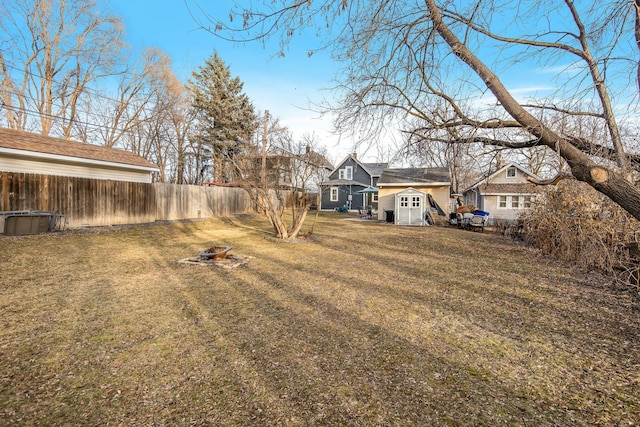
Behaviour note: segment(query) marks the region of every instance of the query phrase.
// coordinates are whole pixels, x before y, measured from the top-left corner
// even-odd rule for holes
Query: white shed
[[[410,187],[409,188],[396,194],[395,197],[395,225],[407,225],[420,226],[425,225],[426,199],[426,193],[417,190]]]

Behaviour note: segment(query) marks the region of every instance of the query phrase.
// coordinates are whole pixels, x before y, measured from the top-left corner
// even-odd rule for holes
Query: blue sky
[[[296,139],[307,133],[314,133],[318,136],[319,142],[329,150],[331,161],[340,161],[351,149],[351,143],[344,141],[340,142],[338,136],[331,133],[331,121],[329,117],[320,118],[318,113],[305,109],[309,103],[330,95],[321,90],[331,86],[335,68],[326,52],[307,56],[307,48],[314,42],[301,38],[295,38],[284,57],[277,57],[278,41],[274,40],[266,46],[258,42],[236,44],[222,40],[199,28],[191,16],[183,0],[111,0],[111,12],[119,16],[124,22],[128,42],[137,54],[149,47],[157,47],[172,57],[174,73],[185,83],[191,73],[216,51],[230,68],[232,75],[239,77],[244,83],[244,91],[251,99],[260,115],[267,109],[292,131]],[[232,2],[225,0],[205,1],[207,14],[227,18]]]
[[[292,131],[294,138],[299,138],[305,133],[316,133],[320,143],[328,149],[330,160],[335,163],[341,160],[353,149],[351,140],[342,139],[331,133],[331,117],[319,117],[318,113],[304,109],[311,103],[318,102],[324,97],[331,97],[331,93],[323,90],[332,86],[337,66],[330,60],[328,52],[320,52],[308,57],[308,49],[318,47],[319,42],[304,34],[294,36],[284,58],[277,56],[279,45],[277,37],[264,45],[259,42],[236,44],[217,38],[200,28],[190,15],[184,0],[103,0],[111,3],[111,12],[121,17],[125,25],[127,40],[138,55],[147,47],[158,47],[172,58],[174,71],[184,83],[192,72],[216,51],[230,68],[232,73],[244,82],[244,91],[251,99],[260,115],[267,109]],[[529,62],[519,57],[515,63],[508,59],[498,63],[500,78],[515,97],[525,102],[534,97],[564,96],[562,91],[556,93],[565,81],[572,82],[572,63],[555,61]],[[201,3],[208,14],[226,21],[234,0],[187,0],[191,7]],[[495,97],[480,88],[474,92],[470,99],[477,108],[496,105]],[[384,154],[380,155],[375,147],[360,147],[358,154],[364,161],[389,160]],[[527,26],[557,24],[561,17],[553,15],[541,17],[541,23],[527,22]],[[479,55],[492,66],[497,52],[484,46]]]

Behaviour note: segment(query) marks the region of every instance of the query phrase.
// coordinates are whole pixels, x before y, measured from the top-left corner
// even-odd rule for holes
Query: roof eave
[[[387,187],[394,186],[396,187],[401,186],[405,187],[406,186],[447,186],[451,185],[451,182],[407,182],[387,183],[383,183],[377,182],[377,186],[381,188],[386,186]]]
[[[142,171],[149,172],[155,172],[159,171],[159,168],[125,163],[113,162],[85,158],[72,156],[52,154],[33,151],[7,148],[0,147],[0,153],[26,158],[34,158],[47,160],[51,160],[62,163],[86,164],[106,166],[107,167]]]

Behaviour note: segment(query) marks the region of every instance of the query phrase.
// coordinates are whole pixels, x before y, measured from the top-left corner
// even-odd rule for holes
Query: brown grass
[[[640,423],[640,313],[638,301],[628,294],[611,290],[603,277],[574,270],[497,235],[439,227],[411,228],[341,220],[337,214],[322,214],[316,227],[317,241],[299,244],[276,243],[263,238],[270,228],[264,218],[255,216],[95,233],[76,233],[0,239],[0,425],[292,425],[543,425],[632,425]],[[195,255],[214,244],[231,244],[234,254],[252,257],[248,264],[234,269],[178,264],[178,260]]]

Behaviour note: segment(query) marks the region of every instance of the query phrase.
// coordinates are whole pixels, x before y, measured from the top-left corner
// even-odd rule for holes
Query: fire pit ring
[[[225,258],[230,250],[232,249],[232,246],[221,246],[216,245],[200,252],[199,254],[202,259],[218,259]]]

